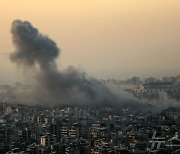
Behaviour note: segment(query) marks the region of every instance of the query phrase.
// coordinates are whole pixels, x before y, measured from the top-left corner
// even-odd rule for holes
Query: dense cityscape
[[[0,34],[0,154],[180,154],[180,73],[179,69],[180,63],[180,42],[180,0],[169,1],[155,0],[40,0],[1,0],[0,5],[0,17],[1,21]]]
[[[24,104],[18,102],[14,94],[15,90],[20,87],[24,90],[28,90],[32,87],[17,82],[15,85],[0,85],[0,96],[1,100],[0,107],[0,149],[1,153],[16,153],[43,154],[47,153],[66,154],[107,154],[105,153],[118,154],[135,153],[139,154],[154,153],[172,153],[176,154],[180,153],[180,139],[179,135],[180,131],[180,109],[177,104],[173,108],[169,103],[169,106],[162,108],[157,111],[140,112],[133,108],[116,108],[108,106],[104,106],[96,108],[89,106],[83,106],[59,104],[55,105],[29,104]],[[179,76],[175,77],[165,78],[158,79],[150,78],[142,80],[136,77],[125,81],[111,80],[105,80],[101,81],[109,85],[115,85],[142,100],[147,100],[151,101],[161,99],[161,94],[163,91],[163,101],[168,101],[175,100],[179,103],[180,88],[179,83]]]

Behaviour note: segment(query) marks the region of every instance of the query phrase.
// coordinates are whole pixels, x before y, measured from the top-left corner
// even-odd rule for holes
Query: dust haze
[[[25,99],[22,101],[27,102],[50,104],[76,104],[85,105],[102,106],[106,105],[111,106],[131,106],[137,107],[137,103],[139,108],[143,105],[135,98],[131,96],[124,92],[120,91],[116,92],[95,78],[89,77],[86,73],[79,70],[71,66],[65,70],[58,69],[55,60],[60,56],[61,50],[54,41],[47,36],[40,33],[38,29],[34,27],[31,23],[27,21],[16,20],[12,22],[11,30],[13,45],[14,43],[15,50],[10,56],[10,60],[17,65],[19,69],[21,69],[27,79],[32,79],[32,91],[29,95],[29,99]]]

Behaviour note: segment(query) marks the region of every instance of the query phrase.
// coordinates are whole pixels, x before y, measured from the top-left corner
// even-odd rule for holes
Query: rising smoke
[[[134,98],[129,97],[127,94],[121,93],[118,94],[114,92],[105,85],[99,81],[93,78],[88,77],[85,73],[78,70],[73,67],[69,67],[69,68],[63,71],[58,70],[56,65],[55,60],[60,54],[60,50],[57,46],[55,42],[47,36],[40,33],[37,28],[34,28],[29,22],[25,21],[17,20],[13,21],[11,30],[13,43],[15,47],[15,50],[10,56],[11,61],[15,63],[24,70],[25,74],[30,74],[33,79],[33,85],[34,89],[31,98],[34,102],[43,103],[60,103],[92,105],[100,106],[105,105],[112,105],[117,106],[128,105],[130,104],[134,106],[139,102]]]

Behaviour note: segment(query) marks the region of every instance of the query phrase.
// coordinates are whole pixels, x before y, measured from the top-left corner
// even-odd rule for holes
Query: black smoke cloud
[[[138,102],[133,98],[129,97],[126,93],[125,95],[121,93],[118,94],[114,92],[105,85],[99,81],[93,78],[88,77],[85,73],[78,70],[73,67],[69,67],[68,69],[62,71],[58,70],[56,65],[55,60],[60,54],[60,50],[57,46],[55,42],[47,36],[40,33],[37,28],[34,27],[27,21],[14,20],[16,21],[13,21],[11,30],[13,43],[15,47],[15,51],[10,55],[10,60],[24,70],[25,74],[29,73],[34,80],[33,81],[34,85],[32,95],[30,100],[35,102],[44,103],[60,103],[92,105],[100,106],[105,105],[119,105],[117,106],[126,105],[130,105],[136,106]]]

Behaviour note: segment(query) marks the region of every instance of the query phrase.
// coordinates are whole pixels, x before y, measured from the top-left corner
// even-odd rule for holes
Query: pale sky
[[[91,76],[99,78],[111,78],[122,79],[129,78],[136,75],[142,77],[154,76],[158,77],[163,76],[172,76],[180,74],[180,1],[178,0],[0,0],[0,82],[14,82],[22,79],[21,72],[16,69],[16,66],[9,61],[8,56],[14,49],[12,45],[11,38],[10,29],[12,21],[16,19],[27,20],[37,27],[41,33],[46,34],[56,42],[61,49],[61,54],[57,62],[61,70],[71,65],[82,68]]]

